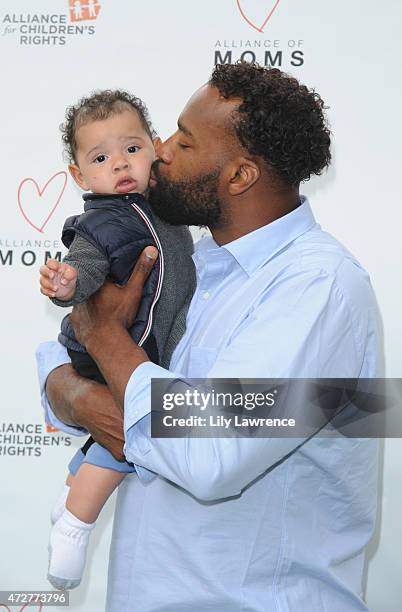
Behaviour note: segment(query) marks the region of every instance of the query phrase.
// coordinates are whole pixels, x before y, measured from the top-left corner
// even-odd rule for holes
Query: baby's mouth
[[[120,179],[116,185],[115,189],[117,193],[127,193],[131,191],[134,191],[136,187],[136,181],[129,177],[125,177],[125,178]]]

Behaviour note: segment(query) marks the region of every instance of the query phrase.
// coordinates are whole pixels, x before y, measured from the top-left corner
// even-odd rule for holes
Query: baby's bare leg
[[[90,534],[94,527],[100,511],[111,494],[122,480],[126,474],[87,463],[82,463],[74,476],[69,476],[66,483],[66,487],[69,491],[64,512],[55,523],[51,532],[49,546],[49,562],[48,579],[55,588],[62,589],[71,589],[76,587],[80,584],[85,567],[86,555]]]
[[[62,490],[56,500],[51,510],[50,518],[53,526],[61,516],[66,508],[66,502],[70,489],[70,487],[74,479],[74,477],[70,472],[65,483]]]
[[[66,480],[66,485],[70,487],[71,487],[72,484],[74,480],[74,475],[70,473],[69,473]]]
[[[92,523],[96,521],[104,505],[117,486],[118,486],[126,474],[110,469],[83,462],[74,477],[70,479],[70,491],[67,498],[66,507],[72,514],[85,523]]]

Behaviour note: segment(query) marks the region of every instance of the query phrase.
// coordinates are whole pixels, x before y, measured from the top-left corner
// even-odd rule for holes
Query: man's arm
[[[257,308],[228,345],[222,350],[207,374],[208,379],[229,377],[238,379],[291,378],[358,378],[364,358],[364,331],[372,326],[369,304],[353,312],[347,299],[331,276],[306,273],[300,276],[298,285],[293,282],[290,293],[285,283],[269,294],[269,298]],[[174,482],[202,500],[214,500],[235,496],[266,471],[287,458],[322,426],[321,422],[305,436],[281,438],[151,438],[150,416],[143,417],[148,414],[151,408],[150,379],[167,375],[180,379],[180,373],[168,373],[151,362],[137,367],[128,384],[124,414],[126,443],[125,452],[127,459]],[[294,404],[295,413],[280,416],[295,417],[298,423],[298,409],[303,415],[303,401]],[[283,309],[273,312],[270,302],[277,298],[279,293]]]
[[[56,417],[61,421],[68,425],[75,427],[81,427],[79,424],[75,415],[77,403],[79,400],[80,393],[83,397],[83,387],[85,387],[85,378],[82,385],[80,378],[70,364],[66,364],[54,369],[49,375],[46,384],[46,391],[47,397],[54,411]],[[60,383],[63,383],[65,393],[61,393]]]
[[[128,460],[168,479],[202,499],[216,499],[235,495],[265,471],[294,451],[306,439],[221,439],[213,438],[159,439],[150,437],[150,378],[155,377],[181,377],[180,373],[171,372],[143,360],[139,349],[132,342],[115,316],[107,313],[108,302],[92,305],[81,321],[83,333],[87,335],[89,349],[107,379],[116,400],[121,404],[125,398],[124,418],[125,422],[125,454]],[[350,305],[332,277],[314,271],[300,276],[298,284],[293,283],[290,292],[288,284],[277,284],[275,291],[283,293],[278,297],[284,307],[273,314],[269,301],[277,298],[272,292],[241,328],[227,347],[222,351],[207,377],[271,378],[300,377],[310,378],[319,377],[358,377],[362,365],[364,340],[359,329],[369,329],[368,313],[372,305],[358,307],[352,317]],[[119,362],[122,366],[118,371],[108,362],[107,353],[119,354]],[[94,329],[101,329],[101,334],[93,334]]]
[[[142,296],[142,290],[146,280],[157,258],[157,248],[148,246],[142,253],[136,264],[129,280],[123,288],[107,281],[101,289],[87,301],[75,306],[71,314],[71,320],[77,339],[93,357],[107,382],[109,388],[114,399],[123,412],[125,391],[129,379],[133,371],[142,363],[149,361],[147,354],[143,349],[133,342],[127,330],[133,325]]]
[[[88,318],[93,309],[92,305],[83,304],[78,307],[81,313],[80,327],[88,333],[89,329],[93,332],[93,343],[100,347],[102,367],[112,385],[117,403],[107,387],[79,376],[68,362],[69,358],[64,348],[57,343],[47,343],[40,345],[37,351],[37,358],[42,400],[46,420],[56,426],[82,436],[89,431],[97,442],[109,449],[117,459],[122,460],[124,438],[122,409],[124,401],[124,390],[128,379],[136,364],[148,361],[146,353],[139,347],[133,343],[122,323],[116,331],[111,323],[107,336],[113,342],[113,349],[105,342],[106,351],[102,352],[102,334],[106,328],[104,316],[98,317],[96,327]],[[122,305],[131,312],[132,320],[128,320],[126,315],[124,319],[125,324],[130,327],[135,317],[141,297],[143,285],[156,259],[157,253],[153,247],[148,247],[137,262],[131,278],[132,285],[129,291],[109,283],[102,294],[114,314],[120,313]],[[131,350],[127,363],[123,357],[128,344]],[[110,300],[112,293],[116,301]],[[127,299],[122,300],[123,293]]]
[[[82,377],[76,372],[70,364],[66,364],[57,368],[50,373],[47,379],[46,388],[47,397],[57,418],[69,425],[89,431],[94,439],[103,446],[107,447],[116,459],[123,461],[125,458],[122,451],[124,442],[123,421],[123,414],[114,401],[110,392],[107,387]]]

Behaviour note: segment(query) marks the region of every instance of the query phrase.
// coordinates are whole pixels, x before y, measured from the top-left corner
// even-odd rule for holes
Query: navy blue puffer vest
[[[104,254],[110,265],[110,277],[113,282],[122,285],[126,283],[143,249],[148,245],[156,246],[159,252],[159,256],[145,284],[141,304],[134,324],[129,331],[134,341],[141,346],[149,336],[152,325],[154,307],[160,295],[163,278],[163,254],[161,245],[155,230],[152,212],[145,198],[139,193],[121,194],[96,194],[88,193],[83,196],[85,202],[83,214],[70,217],[65,222],[62,235],[63,244],[69,249],[76,233],[84,238]],[[63,319],[59,339],[62,344],[73,350],[84,352],[85,348],[78,344],[68,315]]]

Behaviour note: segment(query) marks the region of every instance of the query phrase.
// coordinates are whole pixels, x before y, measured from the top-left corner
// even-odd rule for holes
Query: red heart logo
[[[9,607],[7,605],[0,603],[0,612],[1,612],[4,608],[5,612],[11,612]],[[33,605],[31,604],[26,604],[22,607],[21,607],[19,612],[23,612],[27,607]],[[38,607],[37,612],[42,612],[43,608],[43,606],[42,604],[38,604]]]
[[[246,14],[244,9],[241,4],[241,0],[237,0],[237,5],[241,15],[249,25],[259,32],[263,34],[263,29],[273,14],[279,4],[280,0],[276,0],[272,5],[266,17],[262,22],[260,26],[256,25]],[[242,0],[243,5],[245,4],[245,0]],[[258,1],[257,6],[260,4],[260,0]],[[248,8],[251,9],[255,7],[251,6]],[[250,0],[247,3],[250,4]],[[255,4],[253,1],[251,4]]]
[[[27,178],[23,179],[18,188],[18,206],[24,218],[33,228],[42,233],[46,225],[50,219],[58,205],[64,193],[67,182],[67,172],[61,171],[50,177],[41,190],[35,179],[31,178]],[[44,221],[37,221],[37,218],[42,219],[45,217]],[[32,217],[36,219],[36,223],[32,222]],[[40,206],[38,207],[38,199]]]

